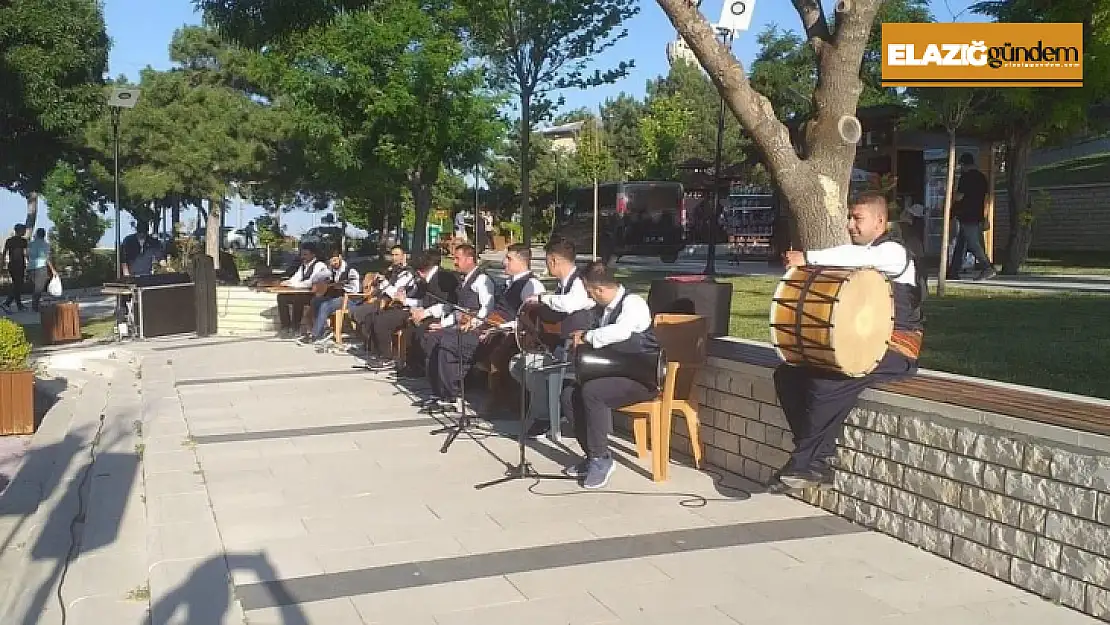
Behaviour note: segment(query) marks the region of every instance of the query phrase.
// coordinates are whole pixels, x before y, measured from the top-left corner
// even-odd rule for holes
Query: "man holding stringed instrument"
[[[313,296],[311,287],[316,284],[330,281],[331,272],[326,264],[320,260],[318,249],[311,242],[300,245],[300,262],[290,277],[280,282],[280,286],[296,290],[292,292],[279,292],[277,296],[280,323],[285,332],[295,333],[301,324],[304,306],[310,302]]]
[[[773,493],[814,486],[825,487],[832,484],[836,441],[846,419],[864,388],[915,374],[923,337],[922,290],[917,280],[915,260],[904,245],[888,234],[886,198],[878,193],[863,193],[849,203],[848,230],[853,244],[820,250],[788,251],[784,256],[788,271],[801,271],[807,275],[795,281],[809,287],[835,284],[841,290],[832,307],[843,307],[843,314],[835,321],[852,352],[872,351],[871,343],[855,337],[866,337],[869,329],[884,327],[869,362],[855,370],[836,365],[838,347],[820,346],[810,337],[803,350],[775,344],[786,361],[773,375],[778,398],[793,433],[794,449],[787,464],[777,472],[768,487]],[[821,315],[820,310],[830,309],[829,298],[811,300],[813,311],[798,305],[796,338],[801,336]],[[884,275],[889,287],[877,276],[878,288],[851,290],[843,287],[855,277],[877,272]],[[778,291],[772,309],[772,335],[779,325],[789,330],[793,323],[775,324]],[[870,301],[854,301],[853,295],[865,292]],[[830,323],[823,331],[829,336],[839,330]],[[841,362],[847,362],[855,355],[845,355]]]
[[[356,268],[348,266],[340,249],[337,248],[331,251],[328,262],[330,273],[328,280],[314,283],[312,289],[314,296],[310,303],[313,314],[313,328],[310,334],[301,337],[296,342],[301,345],[313,344],[322,349],[330,337],[326,335],[329,320],[342,305],[344,293],[356,294],[361,292],[360,276]],[[343,328],[337,328],[335,332],[341,332]]]
[[[556,236],[545,247],[545,262],[549,273],[558,279],[558,285],[553,293],[536,294],[526,301],[536,306],[535,315],[541,323],[557,325],[557,333],[542,336],[542,340],[551,348],[551,353],[539,354],[519,354],[511,361],[510,370],[513,377],[519,382],[525,375],[525,367],[540,368],[566,361],[572,335],[576,331],[589,329],[594,321],[594,310],[596,305],[587,292],[581,273],[576,265],[576,250],[572,240]],[[529,374],[526,386],[527,393],[532,397],[529,408],[531,426],[525,436],[537,439],[547,434],[551,428],[547,413],[548,402],[542,399],[548,392],[546,376]]]
[[[425,370],[433,391],[433,397],[422,403],[425,408],[435,407],[452,408],[456,401],[461,401],[460,394],[464,362],[467,368],[480,341],[477,331],[487,321],[494,304],[494,284],[490,277],[478,267],[476,248],[468,244],[457,245],[452,254],[457,271],[463,276],[455,299],[457,306],[440,302],[430,307],[414,309],[411,316],[415,324],[421,324],[426,318],[439,319],[427,326],[421,338],[421,346],[425,359]]]
[[[398,244],[393,246],[390,251],[391,265],[383,274],[373,274],[365,281],[364,288],[365,301],[353,306],[349,305],[348,312],[366,343],[367,349],[367,368],[372,369],[371,364],[383,358],[390,358],[390,345],[389,334],[405,322],[408,316],[404,303],[410,292],[418,289],[418,272],[408,264],[408,256],[404,247]],[[384,343],[376,339],[382,335],[374,328],[387,329]]]

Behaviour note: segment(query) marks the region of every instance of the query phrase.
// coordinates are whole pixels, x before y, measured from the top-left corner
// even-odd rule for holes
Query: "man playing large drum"
[[[836,451],[836,441],[844,422],[863,390],[873,385],[909,376],[916,372],[923,331],[921,304],[924,295],[917,282],[915,263],[905,247],[887,233],[887,202],[881,194],[865,193],[854,198],[849,205],[848,230],[853,244],[820,250],[790,251],[785,254],[786,264],[791,267],[822,266],[857,268],[874,268],[891,280],[894,309],[894,330],[885,353],[875,367],[866,375],[850,376],[827,367],[780,365],[774,375],[777,396],[792,430],[795,448],[788,463],[777,472],[769,485],[769,491],[780,492],[813,486],[827,486],[833,482],[832,462]],[[885,292],[876,296],[889,297]]]

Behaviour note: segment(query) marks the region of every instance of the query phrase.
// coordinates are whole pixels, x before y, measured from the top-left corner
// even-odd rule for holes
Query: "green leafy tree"
[[[610,69],[589,71],[589,66],[599,54],[610,48],[628,33],[620,25],[640,11],[635,0],[463,0],[462,5],[467,9],[469,34],[476,51],[488,61],[490,82],[496,89],[509,91],[516,96],[520,114],[521,154],[530,154],[529,144],[536,123],[550,117],[560,102],[552,97],[553,92],[568,88],[586,88],[614,82],[625,76],[633,65],[631,61],[621,61]],[[531,190],[530,170],[526,158],[521,163],[521,221],[524,243],[529,244],[532,236],[530,202]]]
[[[481,70],[465,66],[465,51],[448,13],[429,10],[414,0],[398,0],[366,10],[345,14],[328,23],[291,35],[264,51],[265,70],[280,101],[291,110],[298,134],[303,137],[322,186],[342,197],[374,198],[373,186],[385,181],[402,182],[413,198],[413,230],[423,234],[433,202],[433,193],[444,169],[460,169],[473,166],[503,132],[497,113],[499,100],[484,90]],[[424,236],[415,236],[414,249],[422,249]]]
[[[678,93],[654,98],[650,103],[648,113],[641,121],[640,130],[646,158],[644,174],[648,179],[673,179],[677,174],[676,159],[680,142],[687,133],[692,112],[690,103]]]
[[[602,104],[600,112],[605,133],[612,151],[621,180],[633,178],[640,167],[644,157],[639,125],[641,120],[646,113],[645,103],[632,96],[622,92],[617,97],[608,99]]]
[[[36,220],[38,197],[47,176],[59,159],[79,160],[81,129],[103,112],[105,100],[103,75],[107,69],[109,44],[101,4],[95,0],[10,0],[0,4],[0,91],[0,187],[25,195],[28,201],[27,225],[33,229]]]
[[[1034,201],[1029,189],[1028,176],[1032,151],[1035,145],[1052,139],[1061,140],[1089,130],[1097,123],[1098,117],[1090,114],[1093,107],[1110,97],[1110,0],[1055,0],[1051,3],[1034,0],[991,0],[972,5],[972,10],[1004,22],[1034,23],[1083,22],[1084,85],[1080,88],[1057,89],[1049,88],[995,88],[974,122],[984,133],[992,133],[1004,139],[1006,147],[1006,179],[1010,228],[1002,265],[1003,274],[1016,274],[1027,256],[1032,241],[1033,227],[1041,203]]]
[[[86,173],[69,163],[59,162],[44,181],[43,196],[48,207],[48,216],[54,224],[52,235],[56,250],[71,254],[78,271],[88,268],[93,258],[93,252],[107,228],[109,222],[102,217],[101,205],[93,182]]]

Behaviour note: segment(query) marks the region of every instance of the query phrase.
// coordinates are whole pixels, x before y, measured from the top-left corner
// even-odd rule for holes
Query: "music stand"
[[[534,420],[529,418],[526,403],[529,375],[557,369],[564,369],[570,366],[571,362],[558,362],[551,365],[543,365],[539,367],[528,367],[527,355],[537,353],[548,355],[552,353],[538,340],[534,341],[543,349],[538,352],[529,351],[520,336],[523,318],[523,305],[517,316],[516,338],[522,354],[522,391],[520,395],[520,420],[521,424],[518,440],[519,462],[516,466],[505,463],[507,467],[504,477],[475,485],[474,489],[479,490],[521,479],[536,479],[576,480],[579,478],[567,475],[545,474],[536,471],[526,457],[526,435]]]
[[[469,433],[472,426],[470,416],[467,412],[465,394],[465,374],[463,370],[463,361],[461,349],[461,331],[456,331],[456,351],[458,359],[459,381],[460,385],[459,404],[460,416],[453,424],[431,431],[429,435],[449,434],[440,448],[440,453],[445,454],[461,433],[465,432]],[[452,313],[459,311],[476,316],[478,311],[465,309],[456,304],[430,293],[426,293],[429,297],[445,306],[445,310]],[[462,327],[460,323],[456,328]]]

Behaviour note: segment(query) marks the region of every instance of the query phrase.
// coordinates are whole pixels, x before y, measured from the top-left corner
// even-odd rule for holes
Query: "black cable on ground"
[[[719,490],[737,493],[737,497],[716,497],[712,498],[692,493],[677,491],[627,491],[606,489],[588,490],[582,489],[557,493],[539,492],[536,488],[542,481],[537,479],[528,488],[528,492],[538,496],[547,497],[556,497],[582,495],[617,495],[651,497],[662,497],[679,498],[677,504],[682,507],[689,508],[703,508],[711,502],[735,503],[748,500],[751,496],[751,492],[741,488],[723,484],[725,477],[723,473],[712,469],[699,469],[704,473],[713,476],[713,483]],[[684,466],[672,461],[673,466]]]
[[[63,590],[69,567],[80,546],[80,542],[77,535],[77,527],[85,521],[87,503],[85,499],[85,490],[92,473],[96,457],[96,450],[102,434],[106,415],[102,412],[99,417],[99,423],[89,449],[89,460],[78,485],[78,498],[79,506],[78,511],[70,523],[70,532],[71,542],[63,563],[56,591],[56,595],[61,614],[60,625],[66,625],[68,620],[67,610],[63,596]]]

